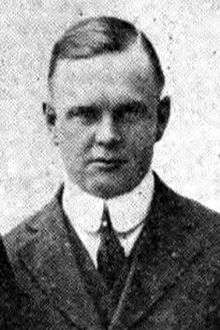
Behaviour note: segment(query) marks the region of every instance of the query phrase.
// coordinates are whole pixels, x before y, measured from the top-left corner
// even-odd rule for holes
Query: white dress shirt
[[[100,242],[100,236],[99,232],[103,210],[104,202],[107,204],[113,229],[118,237],[121,244],[124,249],[126,257],[130,254],[132,248],[140,233],[143,226],[143,222],[148,212],[152,200],[154,189],[154,178],[151,169],[138,186],[134,188],[131,192],[106,200],[93,196],[85,192],[71,182],[66,175],[64,182],[63,207],[65,213],[88,252],[96,268],[97,266],[97,253]]]

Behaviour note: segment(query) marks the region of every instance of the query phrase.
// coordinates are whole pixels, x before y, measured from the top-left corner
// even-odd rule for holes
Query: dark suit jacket
[[[1,237],[0,238],[0,330],[13,330],[42,329],[46,329],[45,325],[47,325],[46,319],[43,315],[41,310],[39,307],[31,297],[23,292],[16,283],[12,268],[9,262]],[[41,327],[38,327],[40,323]]]
[[[168,188],[155,174],[155,191],[150,212],[147,217],[141,240],[131,265],[129,273],[111,322],[109,329],[201,329],[220,329],[220,216],[216,213],[207,209],[196,202],[180,196]],[[76,260],[67,234],[62,207],[60,201],[61,190],[55,198],[38,213],[21,224],[4,238],[17,281],[22,290],[30,294],[41,308],[41,312],[47,316],[48,327],[41,326],[40,329],[103,329],[93,300],[86,290],[83,279],[76,264]]]
[[[3,329],[7,327],[7,322],[9,321],[10,315],[12,315],[15,311],[14,296],[14,292],[15,282],[14,277],[11,266],[10,266],[4,246],[1,237],[0,238],[0,329]]]

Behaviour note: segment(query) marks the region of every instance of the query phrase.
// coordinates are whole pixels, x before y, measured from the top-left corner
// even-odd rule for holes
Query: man
[[[112,17],[99,17],[84,20],[70,28],[55,45],[52,54],[48,78],[49,100],[44,106],[47,125],[64,161],[66,173],[63,185],[52,202],[32,217],[28,219],[5,237],[5,242],[18,285],[38,302],[52,329],[219,329],[220,248],[219,237],[220,216],[195,202],[180,196],[167,187],[151,169],[154,144],[161,139],[169,118],[170,102],[168,97],[160,98],[164,83],[164,76],[155,50],[144,34],[129,23]]]

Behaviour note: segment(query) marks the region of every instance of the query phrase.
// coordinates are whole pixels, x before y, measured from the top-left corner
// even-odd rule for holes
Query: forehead
[[[59,60],[55,73],[52,79],[52,84],[53,98],[55,101],[74,98],[75,102],[81,103],[90,103],[102,96],[106,98],[117,98],[130,95],[138,98],[149,97],[150,93],[154,95],[158,93],[158,87],[155,82],[153,68],[148,56],[139,45],[134,44],[127,50],[120,53],[110,53],[85,59],[73,60],[69,59]]]

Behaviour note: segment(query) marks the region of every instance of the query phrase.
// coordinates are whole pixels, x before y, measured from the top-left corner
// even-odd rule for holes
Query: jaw
[[[78,185],[85,191],[94,196],[104,199],[110,199],[129,192],[133,190],[141,181],[146,173],[146,170],[138,175],[130,170],[124,169],[118,171],[114,171],[106,173],[100,173],[96,175],[92,175],[84,176],[84,179],[79,180]]]
[[[79,182],[80,185],[82,189],[90,194],[100,198],[107,199],[112,198],[119,195],[123,193],[124,188],[123,181],[121,177],[122,176],[117,173],[111,173],[107,172],[109,173],[100,173],[96,175],[90,175],[85,178]]]

